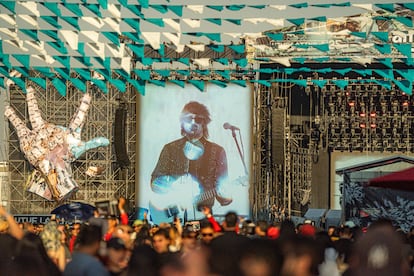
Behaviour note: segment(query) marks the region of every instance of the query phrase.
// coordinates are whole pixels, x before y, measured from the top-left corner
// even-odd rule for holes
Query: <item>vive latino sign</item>
[[[17,223],[23,223],[27,222],[31,223],[35,225],[41,224],[45,224],[49,221],[51,216],[49,215],[14,215],[14,217]]]

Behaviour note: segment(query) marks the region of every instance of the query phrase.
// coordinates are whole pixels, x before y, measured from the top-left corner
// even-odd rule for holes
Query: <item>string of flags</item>
[[[411,68],[406,72],[392,68],[395,61],[405,63],[408,67],[412,66],[413,23],[411,15],[414,10],[414,3],[355,3],[351,1],[331,4],[297,3],[284,5],[262,4],[213,5],[172,4],[168,0],[163,4],[153,4],[145,0],[121,0],[71,1],[43,1],[0,1],[0,86],[4,88],[10,81],[24,89],[26,79],[30,79],[43,87],[47,83],[41,77],[29,77],[31,69],[40,72],[44,78],[55,78],[53,84],[62,94],[70,83],[85,92],[85,81],[94,81],[104,93],[108,90],[107,86],[112,85],[124,92],[127,84],[133,85],[140,93],[145,94],[145,83],[151,83],[162,86],[169,82],[182,86],[189,82],[203,92],[206,82],[224,87],[231,83],[245,86],[252,82],[268,86],[283,79],[261,80],[256,77],[270,70],[259,68],[262,63],[279,63],[282,67],[274,70],[273,74],[282,71],[288,75],[301,70],[307,70],[306,64],[310,62],[371,63],[382,63],[385,69],[371,70],[361,70],[362,80],[368,80],[373,73],[384,76],[385,81],[397,85],[403,92],[411,94],[412,85]],[[330,18],[326,16],[328,10],[340,10],[346,16],[339,18]],[[299,18],[286,18],[286,14],[304,14]],[[92,72],[98,72],[102,79],[92,79]],[[292,63],[300,63],[303,67],[289,68]],[[299,85],[304,84],[293,79],[288,80]],[[112,77],[114,71],[121,79]],[[79,75],[75,79],[72,75],[73,71]],[[207,58],[201,54],[208,52]]]

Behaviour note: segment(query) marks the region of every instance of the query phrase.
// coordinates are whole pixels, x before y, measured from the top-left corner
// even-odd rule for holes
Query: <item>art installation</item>
[[[81,140],[81,132],[91,101],[91,97],[88,93],[82,97],[81,102],[76,112],[69,123],[68,127],[59,126],[46,121],[42,118],[35,95],[34,88],[28,87],[26,97],[29,117],[32,129],[28,129],[25,122],[20,119],[12,107],[7,106],[5,110],[5,115],[17,131],[20,147],[26,158],[35,168],[28,180],[27,187],[28,191],[32,192],[48,200],[54,200],[59,201],[66,198],[79,188],[73,177],[70,163],[77,159],[88,150],[103,146],[109,146],[109,140],[104,137],[97,137],[86,142]]]

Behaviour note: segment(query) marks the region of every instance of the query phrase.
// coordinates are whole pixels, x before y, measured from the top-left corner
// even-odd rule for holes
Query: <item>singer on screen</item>
[[[208,126],[211,120],[210,114],[206,106],[198,102],[192,101],[185,105],[180,115],[180,121],[182,137],[165,145],[162,150],[155,168],[152,173],[151,178],[151,188],[153,192],[166,195],[173,193],[173,197],[165,197],[171,200],[180,200],[191,209],[191,207],[199,208],[201,206],[213,207],[216,199],[221,206],[225,206],[232,203],[232,199],[224,196],[220,191],[220,185],[225,182],[228,176],[227,157],[223,147],[206,139],[209,137]],[[191,195],[186,204],[184,198]],[[176,207],[180,210],[180,205]]]

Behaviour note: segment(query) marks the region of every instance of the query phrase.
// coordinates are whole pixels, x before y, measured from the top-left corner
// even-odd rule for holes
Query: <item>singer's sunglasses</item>
[[[187,114],[183,116],[182,115],[181,120],[184,122],[186,122],[190,123],[194,120],[195,123],[200,124],[204,123],[205,121],[205,117],[199,115],[191,114]]]
[[[200,234],[204,237],[208,237],[207,236],[211,237],[215,234],[211,233],[202,233]]]

